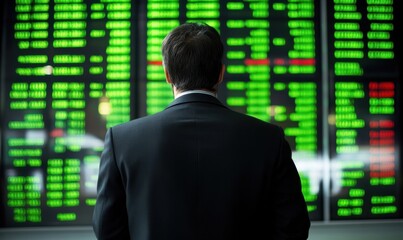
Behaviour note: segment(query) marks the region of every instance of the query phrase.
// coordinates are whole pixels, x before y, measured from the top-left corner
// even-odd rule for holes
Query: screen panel
[[[2,69],[2,151],[1,172],[2,176],[1,213],[1,226],[70,225],[89,224],[96,195],[96,185],[100,153],[103,148],[103,140],[106,129],[117,124],[129,121],[133,117],[132,84],[135,81],[132,72],[134,48],[135,44],[133,4],[127,1],[25,0],[17,0],[5,2],[6,33],[3,37],[5,59]]]
[[[330,129],[331,187],[331,219],[357,219],[392,218],[401,217],[401,173],[399,169],[401,164],[400,150],[401,146],[400,126],[401,116],[401,61],[401,51],[398,47],[398,30],[399,26],[397,1],[387,0],[336,0],[328,1],[329,41],[329,58],[330,106],[329,124]]]
[[[321,155],[322,147],[321,120],[322,108],[320,99],[322,99],[320,53],[320,43],[319,21],[319,2],[314,0],[285,2],[257,1],[161,1],[154,0],[144,5],[142,10],[147,12],[146,30],[147,58],[145,114],[152,114],[162,110],[172,101],[172,91],[166,83],[162,65],[161,42],[171,29],[185,22],[203,21],[216,28],[221,33],[225,51],[224,62],[226,69],[223,82],[218,94],[220,100],[235,110],[282,126],[294,152],[294,159],[300,172],[304,194],[312,220],[319,220],[323,218],[322,177],[322,166]]]

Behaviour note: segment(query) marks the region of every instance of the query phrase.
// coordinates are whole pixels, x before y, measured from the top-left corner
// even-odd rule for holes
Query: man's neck
[[[209,95],[216,97],[218,97],[217,96],[216,92],[210,91],[211,90],[201,89],[191,90],[183,91],[179,91],[174,88],[173,90],[175,99],[184,95],[195,93],[197,93]]]

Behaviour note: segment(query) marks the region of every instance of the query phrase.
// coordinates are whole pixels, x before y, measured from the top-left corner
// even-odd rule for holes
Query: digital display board
[[[171,29],[185,22],[202,21],[216,28],[221,34],[224,43],[226,72],[224,76],[224,81],[218,94],[220,100],[234,110],[283,126],[286,136],[294,150],[294,158],[300,172],[305,199],[312,219],[319,220],[323,218],[323,205],[321,180],[323,176],[320,164],[322,145],[320,141],[322,124],[321,119],[321,100],[322,96],[321,83],[320,47],[316,43],[320,42],[319,25],[319,11],[315,6],[318,2],[312,0],[286,2],[256,1],[169,1],[148,1],[141,11],[147,12],[146,31],[146,49],[147,63],[145,96],[146,102],[145,114],[152,114],[162,110],[172,101],[172,91],[166,83],[162,65],[161,42]]]
[[[334,33],[328,35],[329,61],[329,102],[330,144],[331,178],[332,184],[330,200],[330,210],[332,219],[347,219],[392,218],[401,217],[401,195],[402,191],[401,178],[401,129],[399,125],[401,113],[401,54],[402,49],[398,45],[398,28],[401,28],[394,0],[333,0],[333,5],[328,11],[329,32]]]
[[[134,4],[124,1],[29,0],[17,0],[4,2],[4,29],[2,54],[1,103],[1,226],[27,226],[69,224],[89,224],[96,199],[96,186],[100,153],[103,148],[103,139],[107,128],[120,123],[126,122],[133,118],[134,105],[132,86],[136,81],[133,74],[135,35],[133,28],[134,17],[132,10]]]
[[[155,0],[141,1],[119,0],[10,0],[3,2],[0,104],[1,109],[0,208],[0,227],[90,225],[93,207],[95,203],[99,158],[103,148],[103,139],[107,128],[143,116],[162,111],[173,99],[172,91],[166,82],[162,66],[161,45],[163,38],[174,28],[185,22],[200,21],[208,23],[219,31],[224,41],[226,73],[218,94],[219,99],[232,109],[281,126],[293,151],[293,158],[300,174],[303,192],[311,220],[328,222],[334,220],[402,218],[401,147],[401,111],[398,106],[401,102],[401,48],[398,36],[401,31],[396,12],[400,3],[392,0],[260,0],[252,1],[230,0]]]

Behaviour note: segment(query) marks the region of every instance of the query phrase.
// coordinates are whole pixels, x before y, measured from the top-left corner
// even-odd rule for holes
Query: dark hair
[[[163,40],[162,47],[163,62],[173,84],[178,90],[182,91],[198,89],[206,89],[215,91],[218,81],[222,65],[223,45],[219,33],[212,27],[203,23],[185,23],[171,31]]]

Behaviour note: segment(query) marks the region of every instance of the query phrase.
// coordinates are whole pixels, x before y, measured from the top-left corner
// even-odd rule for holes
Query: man
[[[171,84],[176,99],[162,112],[126,123],[109,129],[105,139],[105,148],[101,157],[98,185],[98,197],[94,212],[93,221],[95,233],[99,239],[168,240],[182,240],[204,239],[208,240],[241,239],[307,239],[310,224],[305,203],[301,191],[300,179],[291,157],[291,151],[280,128],[254,118],[232,111],[224,106],[216,97],[217,89],[223,78],[225,68],[222,63],[223,47],[220,37],[215,29],[205,24],[190,23],[182,25],[175,29],[164,39],[162,49],[164,68],[167,82]]]

